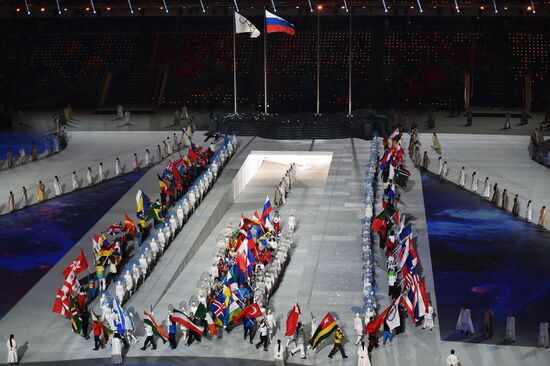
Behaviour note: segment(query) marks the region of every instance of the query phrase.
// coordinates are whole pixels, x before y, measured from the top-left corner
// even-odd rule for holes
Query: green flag
[[[207,308],[201,303],[200,302],[195,313],[195,317],[202,319],[205,319],[206,317],[207,312]]]
[[[79,314],[77,306],[77,302],[76,302],[74,297],[71,296],[70,299],[71,321],[71,325],[73,330],[76,334],[80,334],[81,333],[82,325],[82,321]]]

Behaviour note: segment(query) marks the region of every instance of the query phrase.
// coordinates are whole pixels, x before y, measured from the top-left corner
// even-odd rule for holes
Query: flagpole
[[[348,77],[349,81],[348,88],[348,117],[352,117],[352,13],[350,8],[349,15],[349,62]]]
[[[234,29],[233,36],[233,68],[234,96],[234,113],[237,114],[237,74],[236,67],[237,69],[236,58],[236,12],[234,12],[233,23],[233,31]]]
[[[266,32],[267,27],[266,25],[267,19],[267,15],[265,12],[265,8],[264,11],[264,113],[267,114],[267,58],[267,50],[266,46],[267,38],[267,30]]]
[[[320,74],[320,10],[318,7],[317,12],[317,85],[316,106],[316,115],[319,115],[320,107],[320,80],[319,82]]]

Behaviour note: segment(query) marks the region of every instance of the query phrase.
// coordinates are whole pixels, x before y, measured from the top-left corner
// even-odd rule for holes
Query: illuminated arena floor
[[[497,208],[482,198],[441,179],[432,173],[426,172],[422,174],[422,181],[436,294],[438,301],[437,309],[442,340],[454,340],[505,344],[504,339],[506,317],[512,313],[516,318],[517,345],[536,345],[539,323],[546,319],[547,310],[550,306],[550,283],[547,267],[550,262],[550,232],[542,230],[538,227]],[[458,314],[464,303],[470,307],[476,332],[480,333],[484,308],[490,308],[495,314],[495,329],[493,338],[487,340],[478,334],[468,337],[455,331]]]

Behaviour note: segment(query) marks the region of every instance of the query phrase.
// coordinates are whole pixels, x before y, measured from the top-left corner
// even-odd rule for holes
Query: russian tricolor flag
[[[286,33],[290,35],[295,35],[295,29],[294,25],[274,14],[273,14],[266,10],[265,12],[266,22],[266,29],[267,33],[271,33],[280,32]]]

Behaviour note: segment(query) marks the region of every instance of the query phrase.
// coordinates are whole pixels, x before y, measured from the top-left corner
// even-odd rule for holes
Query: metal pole
[[[266,20],[267,18],[265,12],[264,21],[264,113],[267,114],[267,99],[268,101],[267,94],[267,54],[266,41],[267,43]]]
[[[316,109],[316,115],[319,115],[320,109],[320,9],[317,9],[317,63],[317,88]]]
[[[349,13],[349,62],[348,77],[349,81],[348,88],[348,117],[352,117],[352,15],[350,10]]]
[[[233,71],[234,93],[234,113],[237,114],[237,73],[236,52],[236,25],[235,21],[236,13],[234,13],[233,22]]]

